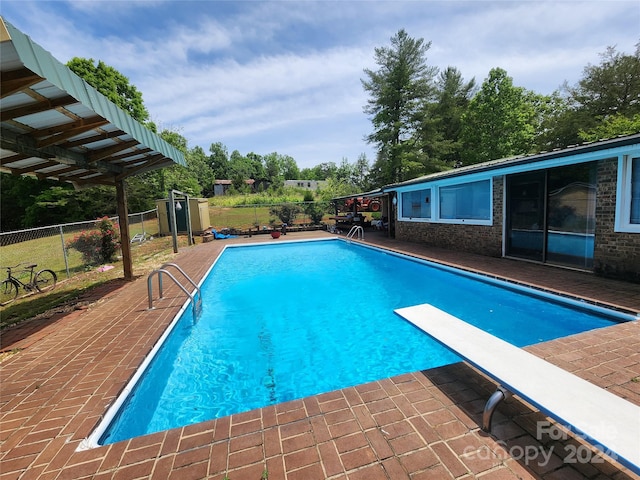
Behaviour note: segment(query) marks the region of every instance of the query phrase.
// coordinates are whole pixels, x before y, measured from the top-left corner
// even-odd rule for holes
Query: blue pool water
[[[393,309],[427,302],[520,347],[608,325],[616,320],[601,313],[572,308],[542,297],[525,294],[403,257],[343,241],[328,241],[270,244],[225,249],[202,286],[203,314],[195,324],[188,307],[100,440],[99,444],[107,444],[145,434],[221,417],[235,413],[401,374],[448,364],[461,360],[394,313]]]

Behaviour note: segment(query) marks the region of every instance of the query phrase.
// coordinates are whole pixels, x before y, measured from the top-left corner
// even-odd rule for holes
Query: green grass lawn
[[[73,249],[63,248],[63,241],[59,232],[55,234],[0,247],[0,267],[14,266],[18,264],[37,264],[35,271],[42,269],[51,269],[56,273],[59,279],[67,278],[67,266],[71,276],[90,268],[83,259],[81,253]],[[158,236],[158,223],[156,219],[144,223],[144,229],[148,236]],[[29,272],[23,272],[19,268],[11,273],[24,282],[29,281]],[[142,233],[142,223],[130,225],[130,236],[133,237],[137,233]],[[64,240],[65,244],[76,235],[79,231],[64,234]],[[0,281],[6,277],[6,273],[2,269]],[[67,256],[67,262],[65,265],[65,249]]]
[[[68,280],[65,275],[60,277],[55,289],[42,294],[25,294],[24,290],[20,290],[20,297],[15,301],[7,305],[0,307],[0,330],[13,325],[53,310],[57,311],[66,308],[72,308],[83,296],[94,288],[109,282],[120,281],[124,275],[122,263],[120,260],[111,263],[115,268],[102,272],[98,271],[98,266],[84,267]],[[173,258],[173,246],[171,237],[158,237],[140,244],[132,245],[134,276],[145,276],[157,267]],[[184,235],[179,237],[179,248],[187,247],[187,239]],[[6,247],[2,247],[4,264],[4,251]],[[54,265],[54,261],[49,264]]]

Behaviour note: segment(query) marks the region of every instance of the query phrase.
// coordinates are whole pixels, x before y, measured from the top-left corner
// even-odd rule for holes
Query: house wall
[[[468,252],[497,257],[502,256],[503,189],[504,191],[503,176],[493,177],[493,226],[485,226],[442,223],[396,221],[396,238],[403,241],[416,242],[449,249],[455,249]]]
[[[596,216],[594,258],[594,272],[598,275],[640,283],[640,235],[614,231],[616,210],[617,178],[618,158],[613,158],[599,161],[597,175],[597,192],[595,212]],[[496,257],[502,256],[504,176],[493,177],[493,226],[486,226],[437,223],[396,221],[396,238],[402,240]]]
[[[284,185],[286,187],[302,188],[306,190],[315,191],[321,188],[325,188],[328,181],[306,180],[285,180]]]
[[[220,196],[225,194],[225,185],[219,184],[215,184],[214,187],[214,196]]]
[[[618,158],[607,159],[598,163],[597,179],[596,224],[595,232],[594,269],[595,273],[604,276],[640,282],[640,234],[618,232],[614,231],[616,207],[616,189]]]

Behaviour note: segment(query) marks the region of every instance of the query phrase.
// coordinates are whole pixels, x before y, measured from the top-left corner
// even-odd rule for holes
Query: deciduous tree
[[[539,96],[520,87],[514,86],[512,80],[502,68],[495,68],[490,71],[488,78],[484,81],[480,90],[472,99],[467,110],[462,118],[463,164],[473,164],[528,152],[533,148],[538,118],[536,103],[544,101]]]
[[[636,114],[640,113],[640,42],[636,48],[635,54],[629,55],[617,52],[615,47],[608,47],[605,52],[601,54],[601,63],[597,65],[587,65],[583,72],[583,78],[573,87],[568,88],[570,100],[574,107],[583,110],[592,116],[596,122],[611,115],[622,115],[629,118]]]
[[[537,140],[538,145],[541,150],[564,147],[581,142],[586,139],[595,140],[621,134],[636,133],[634,119],[640,112],[640,42],[633,54],[620,53],[613,47],[608,47],[600,56],[602,61],[597,65],[588,65],[584,68],[582,78],[572,87],[566,81],[553,96],[553,105],[549,108],[544,121],[544,126]]]
[[[109,100],[127,112],[133,118],[142,123],[146,122],[149,118],[149,114],[144,104],[141,93],[135,86],[130,83],[129,79],[117,70],[101,61],[96,62],[92,59],[75,57],[66,64],[70,69],[101,93],[106,96]]]
[[[591,129],[586,131],[580,131],[579,134],[580,138],[585,141],[595,141],[603,139],[611,138],[622,135],[628,135],[638,133],[640,132],[640,114],[636,114],[630,118],[621,114],[615,114],[617,115],[608,116],[602,123]]]
[[[226,146],[220,142],[212,143],[209,150],[210,152],[208,163],[214,174],[215,179],[229,179],[230,174],[229,165],[229,155]]]
[[[214,187],[215,175],[208,163],[208,158],[202,147],[197,146],[188,151],[185,157],[188,169],[197,180],[202,189],[202,195],[206,197],[214,196]]]

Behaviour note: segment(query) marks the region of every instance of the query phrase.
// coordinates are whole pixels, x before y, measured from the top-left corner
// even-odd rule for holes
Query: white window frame
[[[634,159],[640,162],[640,154],[635,153],[631,155],[625,155],[619,156],[618,163],[616,205],[615,224],[614,231],[628,233],[640,233],[640,224],[634,224],[630,222],[631,214],[631,197],[632,163]]]
[[[426,187],[422,188],[402,191],[398,196],[400,202],[398,206],[398,215],[400,220],[406,221],[427,222],[431,222],[434,216],[433,204],[433,200],[434,188],[430,187]],[[403,205],[403,198],[404,194],[413,192],[418,191],[423,192],[422,191],[430,191],[429,196],[430,200],[429,205],[430,213],[430,217],[402,217]]]
[[[434,183],[429,185],[421,184],[418,188],[404,189],[398,191],[398,219],[400,221],[422,223],[434,223],[449,224],[470,225],[493,226],[493,179],[489,176],[485,176],[481,178],[469,178],[462,182],[458,177],[455,181],[450,180],[436,184]],[[446,187],[454,187],[478,182],[480,181],[488,181],[489,187],[489,218],[485,220],[479,219],[446,219],[440,218],[440,189]],[[402,216],[402,193],[406,193],[417,190],[427,190],[431,189],[431,218],[405,217]]]
[[[437,188],[437,195],[438,193],[437,201],[438,203],[436,212],[437,212],[438,221],[441,223],[455,224],[478,225],[490,226],[493,225],[493,182],[491,178],[486,178],[484,179],[480,179],[469,181],[453,183],[453,184],[442,185]],[[441,188],[448,188],[461,186],[481,182],[488,182],[489,188],[489,206],[488,204],[489,212],[488,219],[464,219],[466,218],[448,219],[440,218],[440,214],[441,208],[440,209]]]

